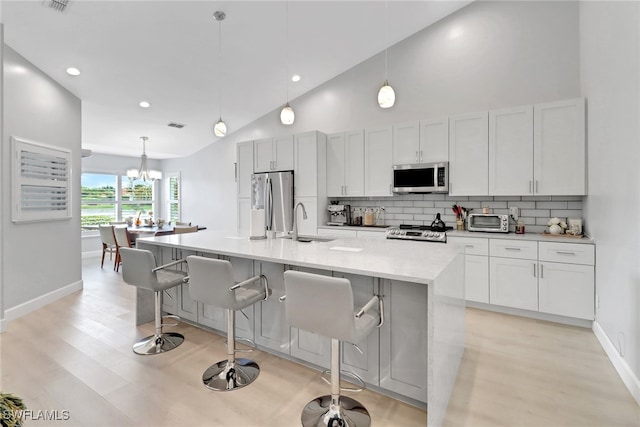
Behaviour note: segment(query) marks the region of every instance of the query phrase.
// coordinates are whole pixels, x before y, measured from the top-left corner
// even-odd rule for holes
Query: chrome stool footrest
[[[162,316],[162,319],[171,319],[175,320],[180,321],[180,317],[175,315],[166,315]],[[177,323],[161,323],[161,325],[162,327],[167,326],[176,326],[179,324]]]
[[[240,349],[234,348],[235,352],[238,353],[251,352],[257,349],[257,345],[254,340],[248,338],[244,338],[240,337],[242,338],[236,338],[235,341],[243,343],[248,346],[252,348],[248,349]],[[228,347],[228,343],[229,342],[225,341],[225,346]]]
[[[234,363],[227,360],[220,361],[210,367],[202,374],[202,381],[207,388],[217,391],[229,391],[247,386],[257,378],[260,372],[260,369],[257,363],[249,359],[237,358]]]
[[[172,350],[182,344],[184,340],[184,335],[177,333],[170,332],[168,333],[163,333],[159,335],[155,335],[149,336],[139,341],[133,345],[133,350],[136,354],[147,355],[157,354]]]
[[[361,377],[356,374],[352,372],[341,370],[340,372],[341,376],[345,376],[354,380],[358,386],[357,388],[351,387],[340,387],[340,391],[361,392],[366,388],[364,381]],[[323,371],[320,378],[328,384],[331,385],[331,381],[324,376],[331,373],[331,370],[328,369]]]

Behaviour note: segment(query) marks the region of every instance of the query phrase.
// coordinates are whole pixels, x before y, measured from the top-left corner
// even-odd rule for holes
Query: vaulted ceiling
[[[138,156],[141,150],[140,136],[149,136],[147,152],[151,158],[167,158],[188,155],[219,139],[213,135],[213,126],[221,114],[231,133],[286,103],[287,89],[292,100],[301,95],[464,6],[471,1],[328,1],[152,1],[113,1],[69,0],[63,11],[50,7],[51,0],[2,0],[1,11],[7,44],[82,100],[82,147],[96,152]],[[213,19],[213,12],[223,10],[228,17],[220,24]],[[64,72],[69,67],[77,67],[82,74],[73,77]],[[295,73],[302,77],[296,84],[289,79]],[[181,129],[167,126],[171,122],[186,125]],[[151,103],[150,108],[140,108],[139,101]],[[385,74],[381,69],[381,84]]]

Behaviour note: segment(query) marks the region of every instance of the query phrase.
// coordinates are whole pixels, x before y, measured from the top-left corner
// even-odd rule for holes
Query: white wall
[[[592,234],[597,242],[597,257],[596,280],[599,305],[596,310],[596,321],[608,339],[603,346],[611,345],[615,350],[614,364],[618,356],[622,362],[617,368],[626,381],[624,370],[629,369],[635,377],[635,386],[630,387],[640,403],[640,295],[640,223],[637,218],[640,207],[640,87],[640,4],[636,2],[585,1],[580,4],[581,79],[583,95],[588,98],[588,119],[589,195],[585,200],[585,210]]]
[[[318,130],[328,133],[431,117],[554,100],[579,96],[579,79],[578,6],[576,2],[483,2],[473,3],[441,21],[392,47],[389,51],[389,80],[396,90],[397,102],[393,108],[384,111],[377,106],[377,91],[384,78],[384,53],[380,54],[329,81],[290,103],[296,111],[296,122],[288,128],[279,123],[279,111],[274,111],[240,130],[233,130],[233,123],[227,123],[232,134],[190,157],[165,161],[165,169],[182,171],[184,217],[201,225],[227,228],[236,226],[234,168],[236,142],[312,130]],[[461,37],[450,39],[453,30],[461,31]]]
[[[19,306],[21,313],[49,300],[54,296],[81,287],[80,224],[80,194],[81,122],[81,101],[56,83],[9,47],[4,45],[3,117],[1,179],[3,203],[2,208],[2,278],[4,311],[6,320],[14,316]],[[10,136],[17,136],[66,148],[72,150],[72,219],[59,221],[21,224],[12,224],[10,212],[11,182],[10,175]]]

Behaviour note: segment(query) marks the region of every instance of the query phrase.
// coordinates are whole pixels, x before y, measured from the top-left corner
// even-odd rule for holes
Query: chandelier
[[[149,170],[147,163],[146,144],[148,137],[144,136],[139,138],[141,138],[143,142],[143,152],[141,156],[141,164],[139,169],[131,169],[127,170],[127,177],[132,180],[152,181],[163,178],[162,177],[161,171]]]

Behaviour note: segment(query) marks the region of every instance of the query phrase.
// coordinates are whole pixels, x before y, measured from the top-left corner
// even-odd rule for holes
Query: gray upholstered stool
[[[362,387],[346,389],[340,387],[340,341],[356,343],[368,336],[376,327],[380,327],[384,320],[382,297],[375,295],[359,310],[355,312],[351,282],[345,279],[289,270],[284,273],[285,295],[281,300],[286,300],[286,319],[291,326],[331,338],[331,394],[315,398],[304,407],[301,418],[303,427],[320,426],[361,427],[370,425],[371,420],[368,412],[364,406],[354,399],[340,395],[340,390],[361,391],[364,387],[364,381],[353,373],[342,373],[358,380]]]
[[[211,366],[203,373],[202,380],[207,388],[218,391],[228,391],[241,388],[253,382],[259,374],[260,370],[258,364],[249,359],[235,357],[235,311],[240,310],[262,300],[267,300],[270,293],[265,275],[258,275],[239,283],[234,283],[232,266],[229,261],[196,256],[187,256],[189,272],[190,294],[193,299],[201,303],[225,309],[227,316],[227,353],[228,359],[218,362]]]
[[[161,266],[157,266],[155,258],[151,251],[124,247],[119,247],[119,253],[122,261],[123,279],[126,284],[153,291],[155,298],[155,334],[145,338],[134,344],[133,351],[138,354],[147,355],[162,353],[178,347],[184,340],[184,336],[178,333],[168,332],[163,332],[163,327],[161,311],[162,303],[162,291],[185,283],[187,274],[181,271],[166,268],[186,262],[183,260],[177,260]]]

